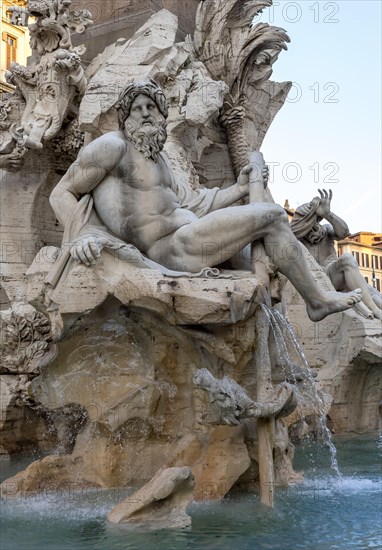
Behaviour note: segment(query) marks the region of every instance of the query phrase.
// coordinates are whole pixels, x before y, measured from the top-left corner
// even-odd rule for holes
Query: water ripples
[[[382,515],[380,451],[375,438],[367,439],[363,436],[339,441],[339,454],[346,471],[352,458],[351,469],[356,464],[360,473],[356,475],[344,471],[342,478],[331,476],[329,466],[306,471],[307,477],[303,483],[276,491],[275,509],[269,509],[261,505],[257,495],[245,495],[233,496],[221,502],[205,502],[192,504],[189,511],[193,521],[192,528],[181,531],[137,531],[108,524],[106,516],[116,503],[127,497],[131,491],[106,491],[96,490],[73,493],[49,494],[34,498],[2,502],[2,524],[1,550],[215,550],[361,550],[382,548],[382,537],[380,519]],[[326,454],[317,444],[317,454]]]

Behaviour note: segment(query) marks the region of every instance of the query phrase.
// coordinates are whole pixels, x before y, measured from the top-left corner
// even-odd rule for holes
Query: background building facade
[[[12,62],[16,62],[22,65],[27,65],[27,58],[32,54],[29,44],[29,32],[27,27],[21,25],[26,22],[25,15],[21,13],[16,16],[12,11],[14,7],[26,9],[27,4],[27,0],[0,0],[0,9],[1,13],[0,28],[1,35],[0,76],[0,91],[13,91],[13,86],[8,85],[5,79],[5,74]],[[14,22],[19,23],[17,26]]]
[[[352,254],[357,261],[360,271],[368,283],[376,288],[380,292],[382,288],[382,233],[359,232],[352,234],[347,238],[337,243],[339,255],[346,253]]]

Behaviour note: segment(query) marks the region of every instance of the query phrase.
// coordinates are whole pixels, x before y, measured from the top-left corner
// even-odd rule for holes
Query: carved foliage
[[[210,0],[201,4],[198,10],[196,24],[196,30],[194,38],[195,49],[199,58],[203,60],[207,68],[215,79],[223,79],[230,87],[231,93],[238,95],[242,92],[249,78],[260,82],[269,78],[272,72],[271,67],[279,52],[286,47],[289,38],[284,30],[261,22],[252,27],[253,17],[272,4],[272,0],[227,0],[223,3],[219,0]]]
[[[214,79],[225,81],[229,87],[229,92],[222,109],[221,122],[227,132],[228,144],[235,173],[237,177],[240,170],[248,161],[248,153],[253,147],[252,141],[247,135],[246,120],[249,110],[246,106],[246,97],[250,86],[257,86],[269,79],[272,73],[272,66],[282,49],[287,49],[286,43],[291,40],[283,29],[263,23],[252,24],[254,17],[261,13],[263,9],[272,5],[272,0],[227,0],[223,3],[219,0],[209,0],[200,4],[197,15],[194,39],[194,46],[197,57],[202,61]]]
[[[82,146],[83,146],[85,134],[80,129],[77,118],[68,125],[68,127],[61,131],[50,143],[54,152],[60,155],[65,155],[70,163],[75,161]]]
[[[50,352],[51,332],[51,328],[50,323],[47,317],[41,313],[31,309],[26,312],[10,310],[3,312],[1,316],[2,332],[2,340],[0,348],[0,353],[2,368],[5,372],[20,373],[32,373],[36,371],[37,367],[44,355]]]

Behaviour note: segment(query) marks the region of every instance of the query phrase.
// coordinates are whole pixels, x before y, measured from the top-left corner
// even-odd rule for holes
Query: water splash
[[[278,311],[270,308],[264,304],[261,307],[265,313],[272,329],[276,344],[276,348],[284,375],[287,367],[291,371],[293,383],[297,384],[296,365],[292,359],[284,333],[286,332],[294,353],[298,358],[301,365],[318,407],[319,423],[324,443],[330,450],[331,468],[339,478],[341,478],[337,458],[337,451],[332,439],[332,436],[327,424],[326,420],[324,403],[318,391],[308,363],[305,355],[301,347],[293,328],[287,319]]]

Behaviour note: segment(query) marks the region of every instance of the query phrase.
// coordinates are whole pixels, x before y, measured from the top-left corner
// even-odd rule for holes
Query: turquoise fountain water
[[[301,484],[276,491],[275,510],[262,507],[255,495],[242,495],[219,502],[195,503],[189,509],[193,522],[192,529],[183,531],[132,532],[126,529],[107,524],[106,513],[128,493],[121,491],[93,491],[74,493],[66,492],[1,503],[1,550],[179,550],[183,549],[208,550],[216,549],[223,550],[270,550],[349,550],[382,549],[381,519],[382,515],[382,474],[381,470],[382,444],[378,434],[335,439],[343,477],[333,476],[327,460],[327,451],[318,443],[313,444],[316,461],[314,471],[301,447],[297,447],[296,466],[305,470],[305,481]],[[26,465],[16,458],[11,461],[2,460],[2,478],[8,477]]]

